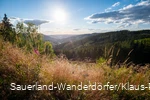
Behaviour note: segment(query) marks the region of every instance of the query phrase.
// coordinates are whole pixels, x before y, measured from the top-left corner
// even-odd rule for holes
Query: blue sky
[[[5,12],[11,20],[11,21],[14,25],[18,22],[21,21],[25,23],[28,22],[32,22],[37,25],[40,25],[40,32],[47,34],[55,35],[56,34],[80,34],[98,32],[113,31],[125,29],[132,30],[146,29],[150,29],[150,0],[97,0],[0,0],[0,19],[2,19],[4,15]]]

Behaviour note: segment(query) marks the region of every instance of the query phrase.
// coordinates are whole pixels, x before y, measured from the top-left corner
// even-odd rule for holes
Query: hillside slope
[[[110,32],[104,33],[99,33],[92,34],[87,37],[74,41],[67,42],[56,46],[54,49],[56,54],[63,53],[70,59],[77,59],[81,58],[83,59],[87,58],[96,59],[100,57],[108,58],[111,55],[116,55],[116,54],[119,49],[119,54],[117,59],[117,57],[113,57],[116,59],[117,62],[120,58],[121,61],[125,61],[126,57],[127,59],[128,53],[132,50],[133,50],[130,61],[132,61],[135,63],[149,63],[150,61],[148,58],[150,55],[149,50],[150,52],[150,47],[149,43],[150,39],[150,30],[132,31],[123,30],[123,31]],[[112,48],[113,50],[114,51],[110,54],[106,54],[107,51],[113,51],[109,49]],[[135,44],[135,41],[139,41],[137,42]],[[140,40],[141,39],[143,40]],[[143,42],[140,42],[141,41]],[[140,53],[142,54],[139,54]],[[71,55],[72,54],[74,55]]]
[[[54,47],[61,44],[68,42],[72,42],[80,40],[85,38],[91,36],[91,34],[84,34],[82,35],[43,35],[44,37],[45,42],[46,41],[50,41],[53,45]]]
[[[120,83],[125,84],[128,82],[135,85],[139,85],[141,84],[147,86],[149,81],[150,74],[149,73],[149,65],[144,66],[141,68],[131,66],[129,68],[123,67],[127,65],[121,65],[121,68],[117,69],[117,67],[110,68],[106,63],[92,64],[87,63],[71,62],[64,58],[60,58],[50,59],[49,57],[42,55],[38,55],[34,52],[28,53],[23,49],[4,41],[0,39],[0,95],[0,99],[4,100],[13,99],[18,100],[22,99],[35,100],[39,99],[52,100],[80,99],[89,100],[93,99],[93,95],[95,100],[103,99],[112,100],[121,99],[132,100],[145,99],[149,99],[149,95],[150,93],[148,89],[135,91],[131,91],[123,90],[119,89],[118,91],[114,90],[115,91],[103,90],[98,90],[99,83],[103,85],[110,84],[118,84]],[[94,85],[97,81],[97,88],[93,90],[89,90],[83,89],[82,91],[71,87],[72,90],[67,90],[70,88],[61,89],[62,90],[56,89],[46,90],[42,85],[48,86],[53,84],[53,87],[57,87],[57,84],[64,84],[77,86],[81,84],[82,81],[82,84],[87,86],[92,84]],[[38,88],[30,87],[37,84],[38,84]],[[29,85],[29,88],[24,87]],[[12,83],[15,84],[16,85],[12,85]]]

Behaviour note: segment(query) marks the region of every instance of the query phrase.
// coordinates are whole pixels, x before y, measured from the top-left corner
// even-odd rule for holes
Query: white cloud
[[[78,31],[82,29],[75,28],[77,29],[73,29],[74,31]]]
[[[120,4],[120,2],[116,2],[116,3],[111,6],[114,7],[121,5]]]
[[[110,7],[106,9],[105,8],[105,12],[107,12],[111,10],[113,8]]]
[[[92,31],[96,29],[89,28],[88,30]]]
[[[32,23],[38,26],[39,25],[47,23],[50,23],[50,21],[38,19],[25,19],[23,22],[27,24],[28,23]]]
[[[37,26],[43,24],[47,23],[51,23],[53,21],[39,19],[23,19],[15,17],[10,17],[10,20],[15,24],[18,22],[23,22],[24,24],[31,23],[37,25]]]
[[[23,19],[15,17],[10,17],[10,20],[18,21],[22,21]]]
[[[106,9],[105,8],[105,12],[107,12],[111,10],[113,8],[120,5],[120,2],[117,2],[115,3],[110,7]]]
[[[10,17],[9,20],[10,18],[10,23],[14,25],[12,26],[17,26],[15,25],[19,22],[23,22],[23,19],[16,17]],[[24,23],[22,24],[26,27],[28,26]]]
[[[136,24],[150,24],[150,1],[146,0],[147,1],[141,1],[138,3],[134,5],[131,5],[131,4],[116,11],[106,12],[93,14],[90,16],[84,19],[91,21],[91,23],[101,23],[103,22],[108,24],[111,23],[120,24],[121,27],[126,27]]]

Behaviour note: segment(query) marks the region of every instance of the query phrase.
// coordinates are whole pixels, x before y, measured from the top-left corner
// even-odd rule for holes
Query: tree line
[[[90,35],[90,36],[80,40],[72,42],[73,43],[68,42],[58,45],[55,48],[55,54],[57,54],[57,55],[61,53],[65,54],[68,59],[77,60],[82,60],[89,59],[93,62],[95,62],[99,59],[103,58],[106,60],[112,59],[111,60],[112,65],[113,64],[120,63],[127,63],[131,62],[137,64],[141,64],[150,63],[150,58],[149,60],[150,54],[150,30],[131,31],[126,30],[122,30],[122,31],[109,32],[105,33],[95,33],[92,35]]]

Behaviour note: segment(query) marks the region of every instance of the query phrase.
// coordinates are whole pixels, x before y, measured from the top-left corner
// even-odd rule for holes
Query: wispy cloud
[[[141,1],[138,3],[134,5],[131,4],[120,9],[115,11],[107,12],[93,14],[90,16],[84,19],[91,21],[91,23],[101,23],[103,22],[108,24],[112,23],[119,24],[121,28],[122,27],[126,27],[136,24],[150,24],[150,0],[145,0],[147,1]]]
[[[120,2],[117,2],[115,3],[110,7],[106,9],[105,8],[105,12],[112,10],[111,9],[120,5]]]
[[[23,21],[23,19],[16,17],[10,17],[11,20],[18,21]]]
[[[90,28],[87,30],[92,31],[96,29],[94,29]]]
[[[105,9],[105,12],[107,12],[111,10],[112,8],[113,7],[108,7],[110,8]]]
[[[78,31],[82,29],[80,29],[76,28],[78,29],[73,29],[74,31]]]
[[[116,3],[111,6],[114,7],[121,5],[120,4],[120,2],[116,2]]]

